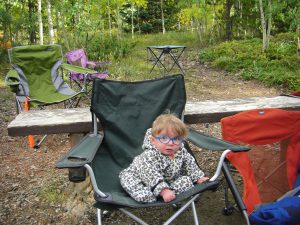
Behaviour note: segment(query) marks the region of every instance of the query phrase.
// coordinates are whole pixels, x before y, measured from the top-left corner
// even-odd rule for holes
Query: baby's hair
[[[170,129],[176,133],[177,133],[177,135],[183,138],[185,138],[187,135],[188,131],[186,125],[178,118],[173,114],[162,114],[155,119],[152,125],[152,134],[153,136],[157,135],[163,130]]]

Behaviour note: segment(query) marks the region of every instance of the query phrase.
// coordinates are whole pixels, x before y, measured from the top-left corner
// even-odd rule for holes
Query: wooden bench
[[[51,134],[68,133],[72,134],[87,133],[92,129],[91,124],[91,114],[88,108],[74,108],[72,109],[40,110],[33,110],[19,114],[8,126],[8,134],[11,136],[26,136],[30,134],[36,135],[43,134]],[[279,108],[289,110],[300,110],[300,98],[285,96],[278,96],[274,97],[260,97],[244,98],[228,100],[222,100],[216,101],[212,100],[197,102],[187,102],[184,118],[186,123],[190,124],[201,123],[208,123],[219,122],[221,118],[235,114],[242,111],[259,108]]]

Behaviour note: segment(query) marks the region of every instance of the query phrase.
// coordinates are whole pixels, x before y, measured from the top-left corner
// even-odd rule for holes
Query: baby
[[[171,114],[164,114],[157,117],[153,123],[151,128],[148,129],[145,136],[143,146],[144,152],[141,154],[135,157],[133,161],[129,167],[120,172],[119,178],[122,186],[132,198],[139,202],[152,202],[156,201],[158,197],[162,197],[165,202],[169,202],[175,199],[177,194],[181,193],[188,190],[194,186],[194,183],[201,183],[206,181],[210,178],[204,176],[204,174],[195,161],[194,157],[184,148],[183,140],[187,135],[187,129],[183,122],[175,116]]]

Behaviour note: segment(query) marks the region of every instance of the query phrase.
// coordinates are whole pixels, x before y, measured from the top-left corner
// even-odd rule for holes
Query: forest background
[[[3,85],[4,76],[9,68],[7,53],[7,47],[31,44],[49,44],[53,43],[62,44],[64,52],[83,47],[87,52],[90,60],[105,60],[114,61],[109,70],[112,78],[128,80],[149,78],[148,70],[144,55],[146,46],[151,45],[169,44],[184,45],[196,52],[196,57],[203,62],[210,62],[211,66],[218,67],[243,77],[245,79],[256,79],[273,86],[280,86],[290,91],[300,91],[300,79],[299,58],[296,51],[300,49],[299,43],[300,29],[300,2],[295,0],[154,0],[11,0],[0,0],[0,27],[1,55],[0,84]]]

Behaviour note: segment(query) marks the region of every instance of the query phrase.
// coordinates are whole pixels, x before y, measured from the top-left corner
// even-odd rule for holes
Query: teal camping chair
[[[199,197],[200,193],[209,190],[213,190],[217,188],[219,183],[217,179],[222,169],[222,164],[227,152],[246,151],[250,149],[207,136],[190,129],[188,140],[201,148],[219,151],[225,150],[222,154],[216,172],[211,178],[209,182],[198,184],[188,191],[176,196],[176,199],[168,203],[159,200],[153,203],[140,203],[131,198],[122,188],[118,176],[120,171],[124,168],[128,167],[134,157],[142,152],[142,144],[145,132],[151,125],[153,121],[157,116],[166,112],[176,114],[179,118],[183,118],[183,111],[185,106],[186,98],[184,79],[183,75],[173,75],[158,79],[152,80],[133,82],[128,82],[96,79],[93,84],[91,106],[90,108],[92,113],[94,132],[87,135],[66,155],[59,160],[56,165],[59,168],[68,168],[73,172],[77,170],[83,172],[87,171],[90,177],[94,192],[96,202],[94,206],[97,208],[98,224],[101,224],[101,214],[102,210],[118,209],[142,225],[147,223],[131,213],[128,209],[133,208],[159,207],[181,203],[181,208],[172,216],[167,220],[165,224],[169,224],[184,211],[187,207],[191,206],[193,210],[195,224],[199,224],[194,201]],[[68,178],[72,181],[84,180],[84,177],[76,177],[76,171],[73,177],[71,173]],[[99,121],[103,129],[103,134],[98,133],[97,121]]]
[[[28,46],[21,46],[12,48],[8,50],[9,58],[12,68],[8,73],[6,77],[6,83],[16,95],[17,112],[20,112],[24,110],[24,103],[29,103],[27,105],[31,107],[42,107],[46,105],[56,104],[61,102],[68,103],[69,107],[74,107],[77,105],[81,95],[85,94],[85,90],[84,88],[79,91],[72,90],[63,78],[60,69],[65,69],[69,71],[75,71],[83,73],[97,73],[95,71],[63,63],[63,57],[62,50],[60,45],[30,45]]]

